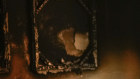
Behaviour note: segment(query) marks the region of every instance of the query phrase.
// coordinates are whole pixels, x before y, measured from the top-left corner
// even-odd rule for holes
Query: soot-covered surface
[[[24,42],[23,44],[24,40],[29,40],[28,39],[25,33],[27,32],[27,28],[31,26],[28,25],[28,9],[27,5],[29,0],[8,0],[9,23],[9,27],[12,49],[12,63],[11,67],[12,69],[10,74],[8,75],[0,75],[0,79],[140,79],[140,56],[139,52],[140,52],[139,48],[140,48],[139,44],[140,44],[139,39],[140,41],[139,34],[139,13],[139,2],[122,0],[115,1],[111,0],[98,0],[97,18],[98,30],[98,42],[99,52],[98,52],[100,64],[98,69],[95,71],[85,72],[84,71],[82,75],[77,75],[74,73],[66,73],[54,75],[48,77],[44,76],[37,76],[36,74],[32,74],[28,67],[27,63],[24,56]]]
[[[88,40],[88,36],[85,34],[89,32],[89,22],[90,24],[88,17],[89,16],[84,9],[77,1],[73,0],[66,0],[68,1],[62,0],[57,0],[52,3],[51,1],[41,11],[38,16],[37,21],[40,24],[36,25],[39,27],[39,48],[41,53],[47,57],[47,58],[55,63],[56,63],[60,62],[62,58],[71,60],[72,56],[78,56],[78,53],[81,54],[80,50],[76,50],[75,46],[74,45],[75,39],[75,35],[76,33],[80,33],[84,35],[83,36],[87,37]],[[87,48],[86,46],[85,49]],[[71,56],[68,56],[69,55]]]
[[[8,34],[9,30],[8,25],[8,12],[6,10],[6,2],[4,0],[0,0],[0,73],[5,73],[9,72],[10,62],[9,64],[10,58],[10,47]]]
[[[34,28],[35,32],[35,38],[36,62],[37,71],[39,71],[39,74],[42,70],[44,73],[44,69],[47,72],[53,72],[58,73],[54,70],[60,70],[60,72],[67,71],[71,71],[74,69],[84,70],[88,69],[91,70],[95,69],[95,60],[94,55],[98,54],[93,52],[96,51],[97,51],[97,47],[96,42],[97,44],[96,35],[95,36],[96,32],[95,26],[96,27],[95,21],[96,19],[94,13],[92,13],[96,10],[90,10],[93,8],[88,6],[90,5],[81,4],[79,1],[73,0],[66,0],[68,1],[62,0],[58,0],[56,1],[50,1],[35,15],[34,19],[36,20]],[[95,46],[94,44],[95,42]]]

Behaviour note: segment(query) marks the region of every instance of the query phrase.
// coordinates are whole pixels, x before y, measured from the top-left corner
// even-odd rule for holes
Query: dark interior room
[[[140,30],[140,1],[132,0],[134,1],[125,0],[1,0],[0,7],[1,7],[0,14],[1,12],[0,18],[2,18],[0,21],[0,67],[0,72],[1,72],[2,68],[7,67],[7,69],[2,69],[7,73],[0,73],[0,77],[0,79],[140,79],[140,36],[139,38],[140,33],[139,28]],[[82,69],[83,65],[79,66],[82,62],[82,59],[86,58],[85,55],[88,55],[88,60],[84,63],[88,63],[89,69],[84,71],[74,69],[69,72],[56,73],[50,74],[51,70],[47,70],[43,71],[42,69],[46,66],[45,62],[44,62],[47,57],[47,67],[50,63],[55,63],[52,65],[59,69],[60,65],[64,64],[66,60],[67,61],[74,61],[66,63],[72,63],[71,68],[76,65]],[[2,52],[6,51],[10,46],[10,55],[8,60],[4,60],[3,57],[4,57]],[[37,5],[43,4],[39,8],[36,13],[34,13],[35,9],[34,8],[34,4]],[[86,51],[90,52],[91,51],[97,50],[96,55],[97,53],[97,60],[95,55],[91,55],[91,53],[86,53]],[[40,1],[45,3],[34,3],[34,1]],[[8,40],[4,46],[4,38]],[[77,1],[83,1],[81,6]],[[74,63],[79,59],[77,58],[81,59],[78,63]],[[80,42],[79,38],[85,42],[83,43]],[[3,12],[3,9],[6,9],[5,15]],[[93,20],[96,20],[96,23],[92,23]],[[76,45],[76,41],[80,46]],[[96,33],[91,31],[96,30]],[[97,42],[97,46],[91,44],[96,44]],[[84,6],[85,3],[88,7]],[[94,16],[97,19],[93,19]],[[3,27],[3,23],[6,25]],[[3,6],[4,1],[6,1]],[[37,57],[39,53],[39,58]],[[8,63],[11,64],[4,65]],[[1,8],[4,6],[5,8]],[[91,15],[93,11],[93,15]],[[42,71],[38,70],[41,69]]]

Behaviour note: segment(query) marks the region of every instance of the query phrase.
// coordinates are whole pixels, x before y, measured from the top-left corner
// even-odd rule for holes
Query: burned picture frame
[[[10,46],[8,36],[9,35],[8,28],[8,12],[6,10],[6,0],[0,0],[0,73],[8,73],[10,70]]]
[[[97,41],[96,14],[96,10],[94,4],[90,4],[96,2],[93,0],[32,0],[32,36],[31,51],[32,49],[31,56],[31,64],[30,62],[31,69],[39,74],[42,74],[47,75],[47,73],[51,73],[68,72],[72,71],[76,72],[80,72],[84,70],[94,70],[98,67],[97,58]]]

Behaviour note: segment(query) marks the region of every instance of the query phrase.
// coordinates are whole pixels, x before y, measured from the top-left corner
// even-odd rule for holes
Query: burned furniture
[[[96,22],[96,18],[95,14],[96,12],[95,7],[93,8],[90,6],[88,4],[90,0],[39,0],[32,0],[32,24],[32,43],[31,48],[32,46],[31,59],[31,64],[30,64],[33,71],[37,72],[38,74],[42,74],[46,75],[48,73],[71,72],[70,71],[80,72],[84,70],[95,70],[98,65],[97,62],[97,49]]]
[[[10,46],[8,40],[8,12],[6,10],[6,0],[0,0],[0,73],[5,73],[9,72],[10,68]]]

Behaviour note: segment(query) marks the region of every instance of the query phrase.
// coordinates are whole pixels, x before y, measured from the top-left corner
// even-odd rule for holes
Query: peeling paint
[[[39,49],[38,40],[39,34],[38,36],[38,31],[37,27],[34,27],[35,37],[35,47],[36,53],[35,51],[36,55],[36,67],[38,67],[39,63],[38,65],[39,61]]]
[[[27,36],[25,34],[24,36],[24,41],[23,39],[24,47],[24,52],[25,58],[27,62],[28,66],[30,63],[30,56],[28,51],[30,51],[28,49],[29,41]]]
[[[46,4],[47,4],[49,0],[44,0],[43,2],[39,7],[36,12],[38,14],[42,9],[45,5]],[[36,3],[38,3],[37,0]]]
[[[8,31],[9,27],[8,29],[8,11],[6,14],[5,23],[3,27],[3,29],[5,34],[8,33],[9,29]]]

